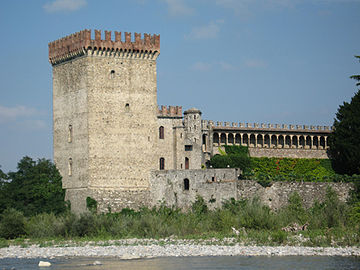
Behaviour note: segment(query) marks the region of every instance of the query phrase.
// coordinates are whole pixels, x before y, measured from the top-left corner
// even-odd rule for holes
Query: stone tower
[[[126,207],[134,208],[148,201],[149,187],[149,175],[151,170],[157,169],[159,163],[153,157],[157,142],[157,93],[156,60],[160,52],[160,36],[144,34],[143,38],[136,32],[132,41],[131,33],[125,33],[124,41],[120,32],[116,32],[114,41],[110,31],[105,31],[105,40],[101,36],[101,32],[96,30],[93,39],[90,30],[84,30],[50,43],[49,44],[49,60],[53,68],[53,126],[54,160],[63,178],[63,186],[66,190],[66,199],[71,201],[71,207],[74,212],[82,212],[86,210],[86,198],[91,197],[98,201],[99,210],[105,210],[110,207],[114,211]]]

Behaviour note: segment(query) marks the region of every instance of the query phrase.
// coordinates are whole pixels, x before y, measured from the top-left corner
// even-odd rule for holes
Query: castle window
[[[185,169],[189,169],[189,158],[187,157],[185,157]]]
[[[69,125],[68,128],[68,142],[71,143],[72,141],[72,125]]]
[[[159,139],[164,139],[164,128],[165,127],[161,126],[159,128]]]
[[[182,133],[180,133],[180,138],[182,138]]]
[[[185,145],[185,151],[192,151],[193,147],[192,145]]]
[[[189,190],[190,186],[189,179],[185,178],[184,181],[184,190]]]
[[[125,112],[129,112],[130,110],[130,108],[129,103],[126,103],[125,108]]]
[[[68,163],[68,175],[71,176],[72,176],[72,158],[69,158]]]
[[[160,158],[160,163],[159,161],[160,165],[159,163],[160,167],[159,165],[160,170],[164,170],[165,168],[165,159],[164,158]]]
[[[110,75],[110,79],[116,78],[115,77],[115,70],[111,70]]]

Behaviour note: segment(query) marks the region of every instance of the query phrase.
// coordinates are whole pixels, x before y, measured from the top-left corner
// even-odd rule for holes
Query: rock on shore
[[[116,257],[124,259],[134,259],[154,257],[168,257],[191,256],[288,256],[292,255],[305,256],[360,256],[360,247],[312,247],[290,246],[245,246],[237,243],[229,245],[202,243],[195,243],[191,240],[171,241],[167,242],[151,241],[145,241],[120,240],[119,242],[113,241],[109,243],[103,244],[89,242],[78,246],[64,246],[42,247],[38,245],[34,245],[24,248],[20,246],[11,246],[0,249],[0,258],[44,258],[81,256],[86,257]]]

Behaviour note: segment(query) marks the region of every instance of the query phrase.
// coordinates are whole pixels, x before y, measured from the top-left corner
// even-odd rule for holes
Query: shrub
[[[86,200],[86,205],[87,209],[91,212],[96,212],[97,210],[97,201],[94,199],[90,197],[87,197]]]
[[[201,196],[197,195],[196,198],[195,202],[192,205],[192,212],[198,215],[207,213],[208,212],[208,208],[206,203],[205,201]]]
[[[32,217],[26,222],[25,227],[26,234],[30,237],[40,238],[45,237],[51,237],[58,236],[59,234],[59,226],[58,220],[55,215],[51,213],[52,214],[43,213]]]
[[[12,239],[16,238],[25,234],[25,218],[22,212],[12,208],[8,208],[1,214],[0,229],[0,237],[7,239]]]

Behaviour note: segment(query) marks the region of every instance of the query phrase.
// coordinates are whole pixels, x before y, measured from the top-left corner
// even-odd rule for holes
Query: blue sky
[[[360,55],[360,0],[103,0],[15,0],[2,2],[0,12],[0,55],[0,164],[3,171],[15,170],[18,161],[26,155],[36,158],[52,158],[52,99],[51,66],[48,62],[48,42],[84,29],[93,29],[161,34],[161,53],[158,59],[158,105],[180,105],[184,108],[197,107],[203,112],[203,119],[235,122],[322,125],[331,125],[338,107],[344,101],[349,101],[356,91],[355,82],[349,79],[349,75],[360,74],[360,66],[353,55]]]

